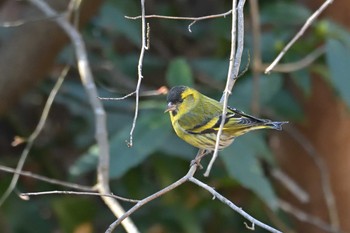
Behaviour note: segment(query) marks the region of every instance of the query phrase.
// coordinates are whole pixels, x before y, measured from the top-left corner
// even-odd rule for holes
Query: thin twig
[[[146,36],[146,43],[145,47],[148,51],[150,48],[150,34],[151,28],[150,30],[150,25],[151,24],[147,23]]]
[[[289,226],[289,223],[286,223],[281,217],[279,213],[271,209],[265,205],[263,208],[267,217],[269,218],[270,222],[276,226],[276,228],[280,229],[283,233],[298,233],[294,231],[294,226]]]
[[[236,15],[236,10],[237,1],[233,0],[232,5],[232,16],[231,45],[231,49],[230,60],[227,78],[226,86],[222,97],[221,98],[220,102],[223,102],[223,109],[220,127],[217,135],[215,149],[212,157],[204,175],[205,176],[209,176],[212,167],[218,155],[218,151],[220,142],[220,139],[225,121],[227,110],[228,102],[228,98],[236,81],[239,71],[244,45],[244,11],[243,13],[244,8],[245,0],[240,0],[237,7],[237,18]],[[236,51],[236,23],[238,19],[237,44],[237,54]]]
[[[62,181],[35,174],[31,172],[25,171],[16,172],[16,169],[15,169],[0,165],[0,170],[7,172],[12,173],[18,174],[22,176],[30,177],[34,179],[39,180],[52,184],[60,185],[61,186],[71,188],[78,190],[89,191],[94,191],[94,188],[89,186],[79,185],[79,184]]]
[[[155,90],[142,91],[140,94],[140,96],[153,96],[164,95],[168,93],[168,88],[164,86],[161,86],[161,87]]]
[[[56,18],[62,17],[66,17],[68,14],[68,12],[63,12],[61,13],[56,14],[58,15],[54,15],[49,17],[47,16],[43,17],[39,17],[24,19],[16,20],[12,21],[0,22],[0,27],[8,28],[9,27],[17,27],[30,23],[35,23],[40,21],[58,19]]]
[[[145,18],[156,18],[172,20],[181,20],[194,21],[190,23],[188,27],[189,32],[193,32],[191,30],[191,26],[192,26],[197,22],[203,20],[211,19],[216,18],[225,17],[231,14],[232,12],[232,10],[230,10],[224,13],[216,14],[207,16],[197,17],[179,17],[173,16],[155,15],[145,15]],[[125,18],[134,20],[142,18],[142,16],[131,17],[129,16],[125,16]]]
[[[339,228],[336,229],[332,226],[325,222],[319,218],[308,214],[297,208],[292,206],[292,205],[287,202],[283,201],[284,200],[279,200],[279,207],[284,211],[294,216],[300,221],[309,223],[317,227],[318,228],[328,232],[338,233],[343,232],[338,229]]]
[[[72,23],[75,27],[76,28],[80,27],[79,26],[80,13],[80,9],[79,11],[82,1],[83,0],[70,0],[70,1],[67,8],[71,15],[72,14],[73,14],[73,18]]]
[[[129,97],[135,94],[137,92],[135,91],[132,92],[122,97],[97,97],[101,100],[114,100],[118,101],[120,100],[124,100]]]
[[[305,68],[309,66],[310,65],[322,55],[325,53],[325,47],[323,46],[321,46],[310,53],[299,61],[276,65],[273,69],[273,71],[278,72],[288,73],[297,71]],[[260,70],[265,70],[267,66],[262,64],[260,67]]]
[[[327,166],[321,156],[307,138],[295,128],[287,127],[286,132],[297,142],[298,142],[307,153],[307,155],[311,157],[319,171],[321,182],[322,189],[329,215],[330,221],[334,229],[339,229],[339,218],[334,195],[331,187],[330,174]]]
[[[284,172],[281,170],[277,168],[272,168],[271,174],[273,178],[274,178],[281,183],[281,185],[287,189],[290,192],[302,203],[306,203],[310,201],[310,197],[308,193],[304,190],[290,177]]]
[[[255,230],[255,226],[254,221],[250,227],[248,224],[249,223],[244,222],[245,227],[250,230],[253,231]]]
[[[240,0],[237,7],[237,20],[238,18],[237,25],[238,25],[237,32],[237,51],[235,55],[233,71],[230,77],[231,82],[229,82],[228,89],[231,91],[238,77],[239,72],[241,63],[242,53],[243,55],[244,43],[244,7],[246,0]]]
[[[67,191],[59,191],[55,190],[57,191],[49,191],[37,192],[21,193],[20,196],[23,197],[35,196],[44,195],[62,194],[69,195],[83,195],[98,196],[102,196],[114,198],[119,200],[127,202],[131,202],[136,203],[140,201],[138,200],[121,197],[113,194],[104,194],[93,192],[85,192]]]
[[[265,72],[266,74],[271,72],[281,59],[284,55],[290,48],[304,33],[311,25],[316,18],[331,4],[333,3],[333,0],[326,0],[320,7],[320,8],[315,11],[307,20],[303,26],[299,31],[292,39],[283,49],[271,64],[271,65],[266,68]]]
[[[106,114],[101,101],[97,98],[98,94],[89,63],[84,41],[77,29],[70,24],[65,18],[57,18],[56,21],[58,25],[62,28],[69,37],[74,47],[77,59],[79,73],[84,87],[89,98],[89,101],[93,109],[96,120],[95,137],[96,138],[99,150],[99,161],[97,175],[98,182],[96,186],[98,190],[101,194],[106,194],[110,193],[109,180],[109,153],[108,132],[106,126]],[[126,213],[118,201],[112,198],[102,196],[102,198],[105,203],[117,217],[118,217]],[[48,16],[52,16],[57,14],[47,3],[41,0],[28,0]],[[135,233],[140,232],[129,218],[122,222],[125,230],[130,233]]]
[[[34,142],[42,130],[45,124],[51,107],[57,93],[63,82],[65,77],[69,70],[69,66],[66,66],[62,71],[53,88],[49,95],[49,96],[46,102],[42,113],[39,121],[35,129],[32,134],[28,138],[26,146],[21,155],[14,174],[10,184],[5,192],[2,196],[0,200],[0,206],[2,205],[9,196],[15,187],[19,178],[20,174],[19,173],[21,172],[27,157],[31,149]]]
[[[139,98],[141,83],[143,78],[142,71],[142,67],[145,50],[148,49],[147,45],[147,41],[146,34],[147,36],[146,28],[145,15],[145,11],[144,0],[141,0],[141,4],[142,32],[142,42],[140,54],[138,64],[138,80],[135,92],[136,96],[135,110],[134,117],[131,130],[130,131],[130,135],[129,142],[127,142],[128,147],[132,147],[133,145],[133,133],[136,126],[136,121],[138,116],[139,106]]]
[[[145,18],[156,18],[172,20],[178,20],[195,21],[199,21],[209,19],[224,17],[231,14],[232,10],[230,10],[224,13],[217,14],[205,16],[197,17],[182,17],[174,16],[156,15],[157,14],[149,15],[145,15]],[[140,19],[143,17],[140,15],[138,16],[133,17],[131,16],[124,16],[125,18],[133,20]]]
[[[254,226],[256,225],[267,230],[271,232],[278,233],[282,233],[279,231],[269,226],[254,218],[250,215],[237,206],[225,197],[220,194],[211,187],[197,179],[193,177],[190,177],[189,180],[190,181],[201,187],[211,193],[214,197],[222,202],[251,222],[253,225]]]
[[[167,94],[168,90],[167,87],[163,86],[161,86],[161,87],[155,90],[151,90],[145,91],[140,92],[139,96],[145,97],[146,96],[154,96]],[[114,100],[116,101],[123,100],[135,94],[137,92],[135,91],[132,92],[122,97],[97,97],[101,100]]]

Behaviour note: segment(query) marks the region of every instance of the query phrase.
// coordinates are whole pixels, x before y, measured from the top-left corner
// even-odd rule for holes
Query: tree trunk
[[[313,75],[312,80],[312,93],[310,97],[303,97],[302,103],[305,114],[305,122],[295,125],[313,146],[317,151],[319,156],[325,163],[330,176],[331,187],[335,198],[337,213],[339,217],[340,229],[344,232],[350,232],[350,182],[347,180],[350,175],[350,115],[349,110],[336,94],[332,88],[323,78]],[[281,143],[278,149],[276,149],[278,164],[310,194],[310,203],[302,205],[294,198],[286,193],[282,193],[282,197],[295,206],[312,215],[320,218],[330,224],[330,218],[326,206],[325,197],[323,192],[320,178],[321,174],[314,162],[300,144],[296,143],[291,137],[286,134],[281,138]],[[350,28],[350,5],[348,0],[339,0],[334,2],[326,12],[327,16]],[[296,221],[297,225],[297,232],[319,233],[324,231],[307,223]],[[309,6],[313,10],[317,9],[324,1],[308,1]]]

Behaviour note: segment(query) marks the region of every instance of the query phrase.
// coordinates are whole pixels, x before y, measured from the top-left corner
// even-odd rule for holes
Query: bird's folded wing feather
[[[268,122],[268,120],[260,119],[250,115],[246,114],[243,112],[234,108],[228,107],[228,111],[225,118],[225,123],[222,131],[231,130],[235,127],[235,129],[243,128],[247,126],[247,125],[258,124]],[[220,114],[211,118],[208,118],[202,121],[198,124],[191,128],[185,130],[189,133],[192,134],[196,134],[215,133],[219,130],[222,120],[222,116],[220,111]]]

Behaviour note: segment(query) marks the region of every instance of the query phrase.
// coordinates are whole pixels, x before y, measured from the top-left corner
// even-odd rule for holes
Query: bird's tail
[[[265,122],[267,123],[263,124],[269,128],[278,130],[282,130],[282,125],[288,123],[288,121],[279,122],[275,122],[269,121],[271,122]]]

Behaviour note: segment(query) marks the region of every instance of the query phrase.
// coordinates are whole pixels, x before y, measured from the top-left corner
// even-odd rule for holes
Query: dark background
[[[318,226],[300,221],[282,209],[280,199],[286,200],[293,206],[331,225],[323,191],[322,176],[329,176],[341,230],[350,232],[350,184],[348,180],[350,169],[350,117],[348,109],[350,104],[349,87],[350,48],[349,19],[350,5],[347,0],[336,0],[280,61],[287,64],[301,60],[317,48],[324,46],[325,53],[308,67],[292,72],[263,75],[263,66],[269,64],[323,1],[260,1],[261,65],[255,66],[250,1],[247,1],[245,15],[245,47],[242,63],[242,74],[233,89],[230,105],[250,113],[276,120],[287,120],[291,123],[281,132],[264,131],[254,132],[237,139],[233,145],[221,152],[209,178],[204,178],[201,171],[197,172],[198,177],[256,218],[286,232],[324,232]],[[92,186],[96,181],[96,167],[97,157],[94,138],[94,117],[79,78],[73,49],[64,33],[53,21],[46,19],[42,13],[25,1],[1,1],[0,2],[0,22],[29,21],[20,27],[0,27],[0,164],[15,168],[24,146],[11,147],[14,136],[28,137],[36,126],[47,98],[62,68],[68,64],[72,66],[56,98],[44,128],[34,145],[24,166],[24,170],[61,180]],[[148,196],[175,181],[186,173],[197,151],[175,136],[167,115],[163,113],[166,103],[164,95],[141,96],[139,116],[134,137],[134,147],[128,148],[125,142],[129,136],[135,105],[134,97],[119,101],[105,101],[111,148],[110,174],[112,191],[117,195],[138,199]],[[191,34],[187,28],[191,21],[150,19],[150,50],[146,51],[143,67],[144,78],[142,82],[141,93],[181,84],[192,86],[211,97],[219,99],[225,86],[230,48],[231,16],[194,23]],[[135,16],[140,14],[140,1],[100,1],[85,0],[80,10],[80,28],[87,47],[91,67],[100,96],[119,97],[134,91],[137,80],[137,65],[141,39],[140,20],[125,19],[124,15]],[[17,193],[67,189],[23,176],[19,181],[16,190],[0,209],[0,232],[103,232],[115,218],[111,212],[98,197],[57,195],[32,197],[29,201],[20,200]],[[148,204],[131,216],[140,231],[152,233],[169,232],[251,232],[242,224],[247,221],[218,201],[212,201],[210,194],[190,183],[185,184]],[[231,1],[198,0],[194,1],[166,1],[146,0],[146,14],[152,14],[194,17],[222,13],[231,9]],[[286,185],[278,181],[273,175],[277,168],[285,172],[310,195],[310,202],[302,203],[286,189]],[[0,172],[0,192],[4,192],[13,176],[8,173]],[[51,0],[47,2],[59,12],[64,12],[69,1]],[[326,169],[318,169],[313,156],[324,161]],[[122,203],[127,210],[132,204]],[[205,158],[202,165],[207,165],[209,158]],[[258,227],[255,232],[266,232]],[[116,232],[125,232],[120,226]]]

